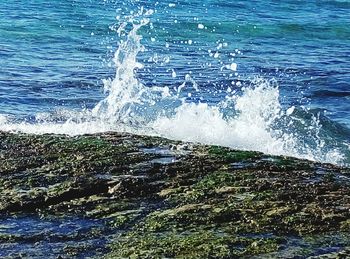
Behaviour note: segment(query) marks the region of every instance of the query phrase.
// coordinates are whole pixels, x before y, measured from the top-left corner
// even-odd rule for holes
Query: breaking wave
[[[137,78],[136,71],[144,66],[138,61],[137,56],[146,49],[141,43],[142,37],[139,33],[140,28],[148,24],[153,11],[141,9],[137,14],[127,17],[121,23],[117,31],[121,40],[115,53],[114,60],[116,68],[115,77],[103,80],[105,96],[93,109],[86,109],[78,111],[66,110],[58,110],[51,113],[41,113],[36,115],[34,119],[20,121],[7,115],[0,115],[0,131],[22,132],[38,134],[49,133],[75,135],[111,131],[123,131],[139,134],[157,135],[172,139],[187,141],[221,145],[239,149],[254,150],[277,155],[285,155],[325,162],[342,164],[349,163],[347,153],[350,149],[345,137],[332,136],[324,125],[327,120],[320,111],[314,111],[301,107],[281,107],[279,88],[276,81],[257,77],[252,79],[248,82],[237,84],[233,90],[228,86],[225,94],[222,99],[214,104],[198,99],[194,101],[190,98],[192,94],[201,95],[204,90],[188,73],[181,83],[172,88],[168,86],[146,86]],[[227,64],[223,68],[237,70],[237,64]]]

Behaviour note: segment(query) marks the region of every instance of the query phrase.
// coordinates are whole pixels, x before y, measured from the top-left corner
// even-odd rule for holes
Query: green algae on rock
[[[124,133],[105,133],[75,137],[56,135],[34,135],[0,133],[0,256],[16,257],[20,256],[29,257],[36,255],[62,257],[136,257],[230,258],[246,256],[271,257],[316,256],[324,254],[349,254],[350,238],[349,232],[350,220],[350,169],[287,157],[269,156],[258,152],[233,150],[228,148],[185,143],[154,137],[133,135]],[[29,222],[35,223],[30,227],[22,227]]]

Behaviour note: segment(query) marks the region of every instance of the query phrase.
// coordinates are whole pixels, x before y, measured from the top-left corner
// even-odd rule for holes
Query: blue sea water
[[[2,0],[0,4],[0,130],[40,133],[51,132],[71,135],[110,130],[119,130],[163,136],[182,140],[224,145],[236,148],[258,150],[273,154],[290,155],[331,163],[350,164],[350,2],[346,0],[284,1],[229,1],[217,0],[163,1],[75,0],[55,1],[33,0]]]

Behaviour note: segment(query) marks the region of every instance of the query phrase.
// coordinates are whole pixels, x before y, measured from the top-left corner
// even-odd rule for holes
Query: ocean
[[[51,133],[74,135],[110,131],[124,131],[139,134],[155,135],[180,140],[227,146],[237,149],[256,150],[275,155],[285,155],[342,165],[350,165],[350,0],[227,1],[219,0],[162,1],[76,0],[54,1],[32,0],[2,0],[0,4],[0,130],[40,134]]]

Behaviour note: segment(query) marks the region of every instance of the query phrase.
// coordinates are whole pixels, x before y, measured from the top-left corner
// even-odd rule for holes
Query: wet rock
[[[108,258],[129,257],[148,257],[225,258],[261,256],[272,257],[342,256],[347,253],[350,242],[349,232],[350,220],[350,169],[286,157],[269,156],[256,152],[234,150],[217,146],[207,146],[168,140],[156,137],[140,136],[123,133],[106,133],[72,137],[53,135],[33,135],[0,133],[0,257],[32,257],[36,255],[56,258],[104,256]]]

